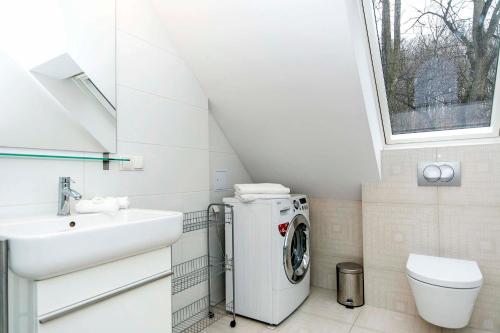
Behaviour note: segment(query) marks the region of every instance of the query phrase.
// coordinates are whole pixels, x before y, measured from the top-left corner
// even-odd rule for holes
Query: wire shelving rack
[[[231,206],[223,204],[212,204],[204,211],[189,212],[184,214],[183,229],[184,233],[192,232],[197,230],[206,229],[207,233],[207,254],[181,263],[173,267],[174,276],[172,282],[172,296],[201,284],[207,284],[208,294],[181,308],[172,314],[173,333],[199,333],[215,322],[229,315],[233,317],[229,325],[234,328],[237,324],[234,309],[234,268],[232,256],[234,246],[233,239],[233,211]],[[212,281],[222,275],[230,278],[230,299],[217,300],[212,297]],[[230,242],[225,241],[225,233],[230,233]],[[225,294],[228,295],[227,285]],[[214,247],[220,250],[214,251]],[[227,249],[228,243],[231,248]]]

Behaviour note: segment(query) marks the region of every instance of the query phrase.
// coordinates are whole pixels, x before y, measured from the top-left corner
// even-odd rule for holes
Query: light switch
[[[229,190],[228,177],[228,170],[217,170],[216,172],[215,170],[214,187],[215,191],[224,191]]]
[[[127,158],[130,160],[128,161],[122,161],[120,170],[125,171],[140,171],[144,169],[144,161],[143,156],[122,156],[123,158]]]

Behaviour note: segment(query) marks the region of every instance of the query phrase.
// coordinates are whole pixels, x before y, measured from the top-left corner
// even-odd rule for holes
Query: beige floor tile
[[[471,328],[466,328],[457,330],[451,329],[443,329],[442,333],[493,333],[493,331],[489,331],[477,329]]]
[[[285,333],[283,332],[290,333],[348,333],[352,325],[310,314],[302,312],[297,312],[287,319],[274,330],[274,332]]]
[[[202,332],[207,333],[259,333],[268,331],[266,324],[246,318],[240,317],[236,319],[237,324],[235,328],[230,328],[230,322],[232,319],[232,317],[225,317],[213,324]]]
[[[374,330],[385,333],[440,333],[441,329],[426,322],[418,317],[374,307],[370,306],[365,306],[361,309],[361,313],[355,323],[355,326]]]
[[[343,322],[349,324],[353,324],[359,314],[360,310],[359,308],[352,309],[348,309],[337,303],[336,296],[336,292],[337,291],[319,288],[313,288],[311,295],[307,301],[300,307],[299,311],[305,313]]]
[[[365,328],[361,328],[361,327],[354,326],[349,333],[380,333],[377,331]]]

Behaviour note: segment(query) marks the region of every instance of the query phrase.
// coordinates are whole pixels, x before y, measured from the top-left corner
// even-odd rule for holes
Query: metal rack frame
[[[210,226],[212,225],[223,224],[224,226],[228,223],[232,224],[231,225],[231,257],[234,253],[234,212],[232,206],[224,204],[210,204],[207,209],[207,216],[208,220],[207,227],[207,250],[210,258]],[[234,260],[228,256],[226,251],[225,257],[223,261],[223,267],[215,267],[220,269],[223,268],[223,272],[230,270],[232,274],[232,301],[231,303],[232,307],[231,311],[233,320],[230,323],[231,328],[236,326],[235,301],[235,273]],[[223,221],[216,220],[217,214],[210,215],[211,209],[215,207],[223,208],[224,216],[222,217]],[[209,300],[211,300],[211,272],[209,272],[208,281],[209,288],[208,289],[208,294]],[[209,316],[215,313],[214,309],[216,305],[213,306],[210,301],[209,307]],[[226,211],[226,207],[229,211],[229,215]],[[215,217],[215,219],[211,221],[211,217]],[[226,311],[228,308],[226,304]],[[229,222],[227,221],[229,216]],[[211,268],[213,266],[210,264]]]
[[[0,238],[0,333],[8,333],[9,329],[9,323],[8,300],[8,243],[7,239]]]
[[[223,204],[211,204],[205,211],[189,212],[184,214],[183,231],[185,233],[203,229],[207,229],[207,254],[173,266],[172,296],[202,283],[208,283],[208,291],[207,295],[176,311],[172,315],[172,325],[174,333],[195,333],[200,332],[215,322],[229,314],[233,317],[229,325],[234,328],[236,324],[234,305],[235,294],[234,289],[234,262],[225,249],[223,257],[211,255],[210,244],[211,227],[224,226],[224,235],[226,226],[231,224],[231,256],[234,251],[234,231],[233,224],[234,218],[232,206]],[[232,298],[231,303],[226,299],[221,302],[215,303],[212,298],[211,291],[211,282],[214,277],[224,274],[229,271],[232,275]],[[220,215],[222,211],[224,215]]]
[[[172,317],[173,329],[173,333],[196,333],[200,332],[219,320],[227,316],[227,311],[233,311],[232,303],[219,304],[213,307],[209,311],[209,296],[205,296],[182,308],[175,312]]]

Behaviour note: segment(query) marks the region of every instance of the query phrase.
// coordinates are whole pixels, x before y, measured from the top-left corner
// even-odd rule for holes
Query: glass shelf
[[[0,153],[0,157],[11,158],[30,158],[53,159],[58,159],[79,160],[102,161],[102,162],[121,161],[130,161],[130,159],[126,158],[99,157],[80,156],[60,155],[35,154],[30,154],[10,153]]]

